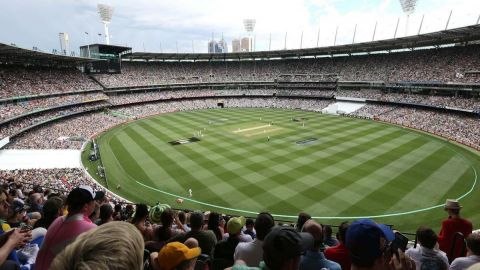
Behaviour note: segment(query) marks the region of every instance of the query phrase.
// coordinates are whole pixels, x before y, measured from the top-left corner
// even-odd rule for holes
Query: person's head
[[[352,266],[363,268],[376,269],[383,269],[390,259],[391,255],[389,251],[389,243],[394,240],[394,235],[392,230],[387,226],[382,224],[378,224],[369,219],[359,219],[351,224],[348,228],[346,235],[345,243],[350,255]]]
[[[96,194],[90,186],[82,185],[78,187],[71,190],[66,200],[66,204],[68,208],[69,216],[76,214],[81,213],[87,216],[91,215],[95,209],[95,198]]]
[[[314,240],[310,234],[297,232],[293,227],[275,226],[271,230],[265,237],[263,245],[263,258],[265,263],[269,269],[282,270],[294,270],[298,269],[301,255],[307,250],[312,248]]]
[[[158,255],[157,260],[162,270],[193,270],[196,262],[197,257],[202,253],[199,247],[190,248],[184,244],[179,242],[171,242],[164,246],[163,246]]]
[[[167,208],[161,213],[160,218],[163,227],[171,227],[174,221],[175,215],[175,214],[174,210],[170,208]]]
[[[311,219],[311,217],[308,213],[302,212],[301,211],[298,215],[298,217],[296,225],[297,231],[301,231],[302,228],[304,224],[307,220]]]
[[[14,200],[11,205],[9,219],[9,221],[14,222],[21,222],[26,215],[27,206],[26,208],[25,204],[20,201],[16,200]]]
[[[472,233],[466,238],[467,248],[471,254],[475,255],[480,256],[480,233],[476,232],[478,233]]]
[[[178,214],[178,220],[183,224],[185,224],[186,220],[186,215],[184,211],[179,211]]]
[[[245,217],[242,216],[238,217],[231,217],[227,223],[227,232],[228,232],[230,236],[238,235],[240,234],[242,229],[246,222]]]
[[[102,224],[109,222],[113,220],[113,210],[112,206],[108,203],[107,203],[100,206],[100,217]]]
[[[349,226],[349,225],[348,221],[345,221],[341,223],[338,229],[337,235],[337,239],[341,242],[344,243],[345,241],[347,230]]]
[[[263,241],[265,237],[273,226],[275,225],[274,220],[271,214],[266,212],[263,212],[258,214],[254,225],[256,232],[256,238]]]
[[[69,245],[59,254],[55,258],[49,269],[53,270],[74,269],[94,269],[103,270],[112,269],[119,270],[142,269],[143,265],[144,242],[141,234],[132,224],[120,221],[114,221],[98,227],[80,235],[74,242]]]
[[[322,226],[315,221],[311,219],[305,222],[302,229],[302,232],[306,232],[310,234],[311,234],[314,239],[314,244],[312,248],[312,250],[316,250],[317,251],[322,247],[323,241],[323,231]]]
[[[199,211],[195,211],[191,213],[190,218],[190,226],[192,230],[199,230],[202,228],[204,220],[203,218],[203,214]]]
[[[332,229],[330,225],[324,225],[322,226],[323,230],[323,234],[325,239],[328,239],[332,237]]]
[[[46,201],[42,210],[43,210],[43,217],[47,222],[46,226],[50,225],[58,216],[62,215],[64,207],[64,203],[62,199],[60,197],[56,196],[55,197],[51,197]]]
[[[134,215],[132,221],[132,223],[136,223],[143,220],[147,218],[149,213],[148,206],[144,204],[136,204],[135,214]]]
[[[168,227],[173,223],[174,214],[173,211],[169,205],[157,203],[158,204],[152,207],[151,208],[149,214],[149,218],[152,223],[158,223],[156,224],[162,223],[163,226]]]
[[[247,218],[245,224],[246,230],[251,231],[253,231],[254,227],[254,220],[250,218]]]
[[[208,226],[207,226],[209,230],[212,230],[217,231],[219,226],[219,222],[220,216],[217,212],[210,212],[208,216]]]
[[[10,205],[7,200],[8,197],[6,191],[3,187],[0,187],[0,218],[6,219],[8,215]]]
[[[418,242],[419,242],[421,246],[429,249],[433,249],[437,242],[437,236],[435,232],[430,228],[424,227],[422,226],[417,229],[416,233]]]
[[[43,193],[35,192],[30,195],[29,198],[30,205],[32,205],[36,207],[41,208],[41,204],[42,206],[44,202],[43,197]]]
[[[453,199],[447,199],[445,204],[444,209],[449,215],[450,216],[458,216],[462,207],[458,201]]]

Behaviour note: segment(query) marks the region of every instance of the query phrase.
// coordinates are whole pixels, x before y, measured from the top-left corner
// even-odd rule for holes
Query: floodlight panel
[[[103,4],[98,4],[97,7],[98,11],[103,22],[110,22],[113,15],[114,9],[114,7]]]
[[[408,15],[412,14],[415,10],[417,0],[400,0],[400,2],[403,12],[407,14]]]
[[[247,32],[253,32],[256,22],[256,20],[254,19],[245,19],[243,20],[244,26]]]

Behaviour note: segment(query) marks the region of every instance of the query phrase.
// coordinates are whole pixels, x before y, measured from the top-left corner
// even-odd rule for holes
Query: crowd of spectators
[[[30,112],[44,109],[53,107],[84,102],[103,99],[108,99],[108,96],[101,92],[89,93],[88,92],[82,94],[64,95],[60,96],[50,97],[34,99],[30,99],[13,103],[0,104],[0,122],[4,120]]]
[[[477,56],[480,50],[480,45],[470,45],[470,46],[380,54],[375,54],[356,56],[309,59],[286,59],[282,60],[195,62],[158,62],[152,63],[124,62],[122,66],[122,73],[110,75],[97,75],[97,79],[108,87],[142,86],[183,83],[257,81],[292,80],[312,81],[312,74],[330,74],[342,81],[366,81],[442,83],[451,82],[474,83],[480,82],[480,76],[474,75],[480,62]],[[285,74],[294,74],[286,79]],[[317,79],[324,80],[324,76]]]
[[[10,143],[6,146],[6,149],[80,149],[85,141],[101,131],[119,124],[125,120],[102,112],[94,112],[92,113],[84,114],[65,119],[61,119],[49,125],[43,126],[25,133],[12,139]]]
[[[81,90],[102,89],[99,85],[79,70],[75,68],[57,68],[30,66],[0,65],[0,99],[12,97],[25,96],[54,93],[77,91]]]
[[[8,240],[0,244],[0,252],[6,256],[0,256],[0,269],[55,269],[119,269],[170,270],[217,269],[248,270],[273,269],[296,270],[328,269],[332,270],[365,269],[411,270],[418,269],[446,269],[455,270],[466,269],[480,263],[480,233],[472,231],[472,222],[460,215],[461,205],[457,200],[447,199],[444,208],[446,217],[438,234],[431,228],[420,226],[415,234],[419,243],[397,241],[405,236],[386,225],[377,223],[369,218],[341,222],[335,237],[331,236],[330,226],[321,224],[313,219],[308,213],[299,213],[297,223],[277,221],[269,212],[262,212],[249,219],[208,211],[174,210],[169,205],[158,203],[150,207],[144,204],[133,205],[122,201],[105,192],[103,188],[91,182],[81,169],[56,169],[52,170],[21,170],[0,172],[0,234]],[[450,248],[455,240],[452,236],[459,231],[466,237],[466,252],[462,252],[461,245],[451,253]]]
[[[94,102],[96,103],[83,104],[78,106],[74,106],[58,110],[49,111],[26,117],[4,124],[0,126],[0,138],[11,136],[17,133],[23,129],[42,122],[59,117],[74,113],[76,113],[101,107],[109,104],[105,102]]]
[[[389,92],[391,93],[386,93],[379,90],[366,90],[341,90],[336,93],[336,97],[350,97],[391,102],[407,103],[433,106],[445,108],[447,107],[464,109],[476,111],[480,111],[480,98],[469,98],[450,96],[429,95],[417,94],[397,93]]]
[[[441,136],[464,144],[478,149],[480,145],[480,120],[478,117],[466,116],[465,115],[440,111],[387,105],[380,105],[368,104],[352,114],[358,116],[372,118],[387,122],[421,130]]]

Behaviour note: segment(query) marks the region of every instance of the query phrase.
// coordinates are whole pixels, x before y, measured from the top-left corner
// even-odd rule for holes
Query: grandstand
[[[362,217],[375,217],[404,231],[412,232],[422,223],[438,229],[443,218],[442,203],[452,196],[461,199],[464,214],[477,225],[480,220],[476,199],[480,193],[476,185],[480,162],[480,57],[480,24],[421,35],[349,45],[294,50],[216,54],[183,54],[132,52],[125,47],[115,48],[123,52],[120,72],[87,72],[93,67],[107,65],[107,60],[49,54],[0,44],[0,170],[1,181],[13,179],[27,187],[36,185],[64,193],[81,184],[95,185],[97,190],[107,189],[108,196],[116,202],[129,202],[153,205],[159,200],[173,205],[178,197],[185,201],[181,207],[252,216],[264,210],[271,211],[278,220],[293,222],[306,205],[314,203],[308,210],[321,222],[335,224],[341,220]],[[38,150],[59,150],[74,150],[83,161],[63,168],[41,166],[37,163],[48,163],[48,156],[36,153],[30,168],[5,166],[3,160],[22,159]],[[378,189],[366,189],[373,182],[359,180],[377,174],[384,178],[410,170],[402,167],[401,158],[411,160],[419,156],[416,171],[384,189],[384,183],[376,182]],[[316,179],[320,173],[347,174],[348,181],[340,178],[325,185],[345,197],[321,201],[316,195],[328,196]],[[200,142],[176,146],[171,153],[159,147],[169,137],[171,142],[193,137]],[[393,163],[390,167],[378,160],[360,166],[368,153],[376,154]],[[93,139],[97,139],[101,159],[88,161]],[[140,159],[141,155],[127,155],[136,151],[161,156],[166,159]],[[313,190],[311,194],[283,197],[296,189]],[[230,184],[243,174],[254,174],[243,184]],[[190,199],[180,191],[192,187],[198,199]],[[282,144],[288,134],[295,134],[298,144]],[[177,172],[178,179],[156,184],[152,181],[173,176]],[[343,190],[341,184],[356,187],[361,191]],[[258,130],[245,136],[234,130]],[[358,175],[349,175],[348,166],[357,168]],[[257,160],[231,162],[258,155]],[[323,150],[308,152],[308,144]],[[349,213],[348,200],[357,203]],[[133,171],[138,172],[128,179],[122,175]],[[213,192],[224,192],[203,197],[202,192]],[[405,180],[415,175],[430,180],[416,179]],[[235,204],[228,197],[244,200]],[[345,208],[327,208],[344,203]],[[295,177],[302,178],[302,184],[298,186]],[[197,179],[194,172],[206,174]],[[201,164],[213,167],[205,171]],[[256,187],[254,179],[263,179]],[[131,144],[121,144],[119,137]],[[347,161],[358,154],[360,159]],[[403,151],[416,153],[403,156]],[[393,142],[387,146],[388,135]],[[200,182],[215,179],[220,182]],[[233,159],[219,159],[223,155]],[[396,148],[404,142],[405,148]],[[450,183],[446,177],[454,177]]]

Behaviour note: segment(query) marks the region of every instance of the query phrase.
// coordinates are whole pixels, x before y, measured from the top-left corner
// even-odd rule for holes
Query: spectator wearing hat
[[[405,256],[405,254],[400,250],[398,250],[398,257],[391,252],[390,244],[395,238],[393,231],[387,226],[383,224],[378,224],[369,219],[359,219],[351,224],[347,230],[345,243],[349,251],[352,265],[351,266],[351,270],[382,270],[386,269],[409,270],[415,270],[415,265],[414,261]]]
[[[39,252],[36,260],[35,269],[40,270],[45,270],[49,269],[51,263],[57,254],[63,250],[66,246],[74,241],[78,235],[97,227],[89,218],[95,207],[96,194],[91,187],[82,185],[72,190],[67,197],[66,204],[68,208],[68,215],[59,217],[50,225]]]
[[[189,238],[195,238],[198,242],[200,249],[201,247],[202,254],[205,254],[211,256],[213,255],[213,250],[217,242],[216,236],[213,231],[209,230],[203,230],[204,217],[201,211],[195,211],[190,214],[190,223],[191,231],[184,234],[180,234],[170,239],[169,242],[176,242],[174,241],[183,242]]]
[[[225,240],[218,242],[215,246],[214,250],[214,254],[212,263],[213,269],[223,269],[232,266],[234,262],[234,255],[235,249],[240,241],[239,237],[241,233],[243,227],[246,221],[244,217],[240,215],[240,217],[231,217],[227,223],[227,230],[229,237]]]
[[[301,258],[300,266],[299,270],[316,270],[324,268],[331,270],[341,270],[341,266],[337,263],[326,259],[321,249],[323,246],[323,227],[315,221],[311,219],[305,222],[301,231],[311,234],[314,240],[314,243],[311,249],[306,250],[305,254]]]
[[[461,257],[457,258],[452,262],[450,266],[450,270],[462,270],[474,265],[480,263],[480,233],[476,232],[469,235],[466,240],[467,248],[467,256],[465,257]]]
[[[416,267],[417,270],[425,269],[429,269],[436,270],[434,269],[445,270],[449,267],[448,259],[445,253],[442,251],[435,249],[435,246],[437,242],[437,235],[431,228],[421,227],[417,229],[416,235],[419,245],[415,248],[411,248],[406,251],[405,254],[415,261]]]
[[[299,233],[293,227],[277,226],[272,228],[265,238],[263,248],[263,260],[258,267],[248,267],[241,260],[236,262],[232,269],[233,270],[251,270],[255,269],[288,270],[295,270],[299,269],[301,255],[307,250],[311,249],[313,246],[314,240],[311,234],[307,233]]]
[[[28,208],[25,204],[20,201],[16,200],[14,200],[11,205],[9,213],[9,217],[7,219],[7,223],[9,224],[11,228],[15,228],[20,227],[20,226],[29,222],[26,212]]]
[[[153,259],[153,266],[154,270],[192,270],[194,269],[197,258],[201,253],[201,249],[198,247],[194,247],[190,248],[186,245],[182,243],[178,242],[171,242],[164,246],[159,252],[157,257]],[[154,253],[152,257],[156,257]]]
[[[118,221],[110,222],[97,228],[84,233],[75,239],[75,241],[62,250],[55,258],[49,269],[52,270],[78,269],[113,269],[120,270],[143,269],[144,243],[141,235],[133,225],[126,222]]]
[[[339,244],[333,247],[327,248],[324,252],[325,257],[330,260],[334,261],[340,264],[343,269],[351,269],[351,262],[348,249],[345,244],[346,234],[349,224],[348,222],[342,222],[338,228],[337,239],[339,240]]]
[[[246,265],[251,267],[259,265],[263,258],[263,247],[264,239],[272,227],[275,225],[274,220],[270,213],[263,212],[257,215],[254,225],[256,232],[256,237],[253,241],[249,242],[239,243],[235,249],[234,258],[235,261],[240,260],[244,261]]]
[[[31,231],[23,231],[20,229],[15,229],[5,232],[6,228],[10,229],[7,223],[4,227],[2,223],[0,230],[0,269],[17,269],[17,263],[14,261],[8,260],[10,254],[15,252],[16,248],[24,245],[31,240]],[[0,219],[4,219],[8,214],[8,210],[10,206],[7,200],[7,194],[3,187],[0,187]]]
[[[461,251],[463,244],[463,240],[459,238],[455,244],[455,250],[453,250],[453,254],[449,254],[454,243],[454,237],[457,232],[462,233],[465,238],[469,236],[472,232],[473,226],[470,221],[465,219],[460,216],[460,211],[462,207],[457,200],[447,199],[444,208],[448,214],[448,218],[443,221],[440,232],[438,236],[438,241],[440,249],[445,252],[451,261],[456,258],[462,256]]]

